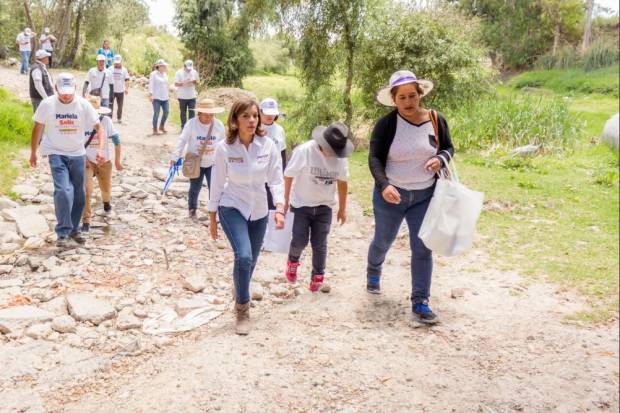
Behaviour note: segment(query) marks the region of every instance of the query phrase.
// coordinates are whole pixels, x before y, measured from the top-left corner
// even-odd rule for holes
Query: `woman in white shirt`
[[[163,59],[159,59],[155,64],[155,70],[150,74],[149,81],[149,98],[152,103],[154,112],[152,124],[153,131],[153,135],[157,135],[161,132],[166,133],[165,125],[169,112],[169,93],[168,78],[166,72],[167,63]],[[157,126],[159,118],[160,108],[163,112],[160,124],[158,132]]]
[[[260,121],[258,103],[252,100],[241,100],[234,103],[229,113],[227,139],[216,145],[215,158],[212,174],[208,209],[210,217],[210,233],[214,240],[218,238],[218,230],[216,218],[218,212],[221,225],[233,249],[235,256],[233,275],[235,289],[236,329],[237,334],[245,335],[249,333],[250,282],[260,251],[267,226],[268,214],[266,189],[264,184],[267,183],[272,193],[276,207],[275,220],[277,229],[284,228],[284,212],[283,177],[280,154],[274,142],[266,137]]]
[[[224,112],[224,108],[216,106],[215,101],[208,99],[202,99],[194,110],[197,114],[197,117],[192,117],[185,125],[179,138],[178,144],[170,162],[172,167],[185,152],[189,152],[198,155],[202,153],[200,175],[196,178],[190,179],[190,186],[188,195],[189,219],[197,219],[197,214],[198,199],[205,177],[207,181],[208,188],[210,188],[212,166],[214,162],[215,144],[225,138],[225,129],[223,123],[219,120],[215,118],[215,114]]]

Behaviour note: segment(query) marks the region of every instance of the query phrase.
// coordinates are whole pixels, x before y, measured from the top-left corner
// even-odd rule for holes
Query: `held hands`
[[[280,230],[284,228],[285,224],[285,216],[283,212],[279,211],[278,211],[274,214],[274,218],[276,225],[276,230]]]
[[[427,161],[424,167],[427,171],[437,173],[441,168],[442,167],[441,162],[439,158],[435,156]]]
[[[385,201],[389,203],[395,204],[399,204],[401,200],[400,195],[400,194],[397,189],[393,186],[389,185],[382,191],[382,195]]]

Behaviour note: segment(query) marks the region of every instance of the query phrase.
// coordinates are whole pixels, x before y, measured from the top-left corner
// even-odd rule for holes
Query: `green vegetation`
[[[19,172],[18,168],[14,163],[18,151],[26,146],[30,141],[30,137],[32,126],[32,110],[29,104],[20,102],[17,98],[5,90],[0,88],[0,169],[2,172],[0,175],[0,194],[9,194],[13,183]]]
[[[509,86],[519,89],[526,88],[545,88],[562,95],[583,94],[592,94],[596,93],[618,98],[619,94],[619,66],[617,66],[588,71],[582,69],[554,70],[541,70],[526,72],[511,79]]]

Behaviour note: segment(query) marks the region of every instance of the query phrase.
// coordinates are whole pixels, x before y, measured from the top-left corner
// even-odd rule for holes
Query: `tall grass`
[[[620,56],[617,44],[616,46],[604,43],[597,43],[589,48],[584,57],[583,62],[583,68],[587,71],[591,71],[597,69],[615,65],[617,66],[620,60]]]
[[[586,71],[582,69],[555,70],[541,70],[526,72],[511,79],[508,85],[517,89],[528,88],[545,88],[559,94],[569,95],[580,94],[584,95],[596,93],[618,98],[619,94],[619,68],[617,64],[616,66]]]
[[[17,98],[5,90],[0,88],[0,172],[0,194],[5,194],[9,193],[11,187],[18,173],[18,169],[13,162],[19,150],[29,144],[32,125],[32,111],[29,104],[20,102]]]
[[[506,95],[498,93],[483,97],[473,104],[461,108],[457,111],[448,114],[450,126],[455,144],[460,150],[469,149],[483,149],[492,148],[504,150],[529,144],[541,144],[546,151],[558,151],[571,148],[580,130],[580,123],[570,116],[568,105],[562,98],[552,96],[521,94]]]
[[[619,53],[617,45],[610,42],[599,41],[593,44],[586,52],[583,57],[576,48],[569,46],[560,49],[554,54],[550,52],[537,58],[534,64],[534,68],[538,70],[563,69],[583,69],[587,71],[608,67],[619,64]]]

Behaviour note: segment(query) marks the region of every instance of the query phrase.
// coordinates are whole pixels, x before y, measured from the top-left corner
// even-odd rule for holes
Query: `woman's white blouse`
[[[275,204],[284,203],[284,188],[281,156],[276,145],[271,138],[256,136],[247,148],[237,138],[234,144],[228,144],[225,140],[216,144],[215,157],[211,178],[210,198],[207,210],[214,213],[220,206],[237,208],[246,219],[254,221],[263,218],[268,214],[267,197],[265,183],[267,183],[273,196]]]
[[[151,94],[153,99],[160,100],[164,101],[169,100],[169,91],[168,78],[166,73],[162,73],[155,69],[150,75],[149,80],[149,91]]]

